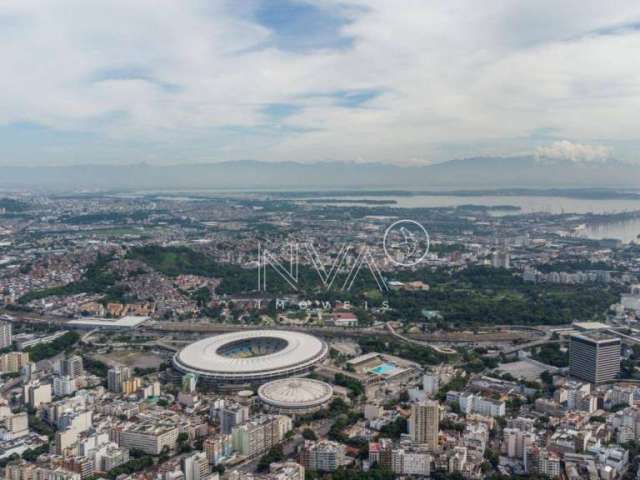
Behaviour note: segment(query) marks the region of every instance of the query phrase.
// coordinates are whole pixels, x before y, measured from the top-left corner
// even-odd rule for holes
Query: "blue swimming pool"
[[[371,373],[372,372],[378,375],[386,375],[396,370],[396,366],[388,363],[383,363],[374,368],[371,369]]]

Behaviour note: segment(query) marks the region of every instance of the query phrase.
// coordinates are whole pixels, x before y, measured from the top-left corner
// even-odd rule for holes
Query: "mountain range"
[[[332,162],[314,163],[239,161],[202,164],[164,165],[133,164],[129,165],[93,165],[26,167],[0,167],[0,188],[27,188],[64,191],[95,190],[121,191],[125,190],[264,189],[331,189],[392,188],[403,189],[466,188],[628,188],[637,189],[640,185],[640,166],[611,160],[596,162],[578,162],[540,159],[533,156],[485,157],[469,158],[422,166],[403,166],[379,163],[352,163]]]

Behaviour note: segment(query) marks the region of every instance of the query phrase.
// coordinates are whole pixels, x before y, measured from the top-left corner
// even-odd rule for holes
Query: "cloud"
[[[564,140],[552,143],[551,145],[540,147],[536,150],[536,157],[540,160],[556,160],[571,161],[576,163],[591,162],[602,162],[612,157],[613,151],[610,147],[599,145],[591,145],[574,143]]]
[[[639,148],[640,62],[632,62],[640,48],[640,2],[629,0],[612,4],[596,0],[518,2],[497,0],[478,10],[476,1],[426,2],[419,0],[250,0],[246,2],[190,0],[3,0],[0,4],[0,138],[10,138],[21,125],[30,124],[29,141],[0,142],[0,163],[139,162],[199,162],[240,159],[314,161],[329,159],[394,162],[439,161],[459,155],[492,154],[503,155],[532,150],[543,141],[569,137],[579,144],[607,143],[616,146],[616,156],[632,161]],[[551,138],[532,137],[531,132],[552,132]]]

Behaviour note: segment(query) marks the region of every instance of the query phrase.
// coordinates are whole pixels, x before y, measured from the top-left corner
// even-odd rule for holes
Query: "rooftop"
[[[71,320],[66,324],[70,326],[83,327],[108,328],[134,328],[149,319],[149,317],[143,316],[126,316],[121,318],[116,319],[91,317],[81,319]]]
[[[324,382],[312,379],[304,378],[290,378],[273,381],[265,384],[258,389],[258,394],[262,401],[273,405],[285,407],[309,407],[318,405],[326,402],[330,400],[333,394],[333,388],[328,384]]]
[[[579,334],[575,334],[571,335],[571,338],[585,341],[593,343],[593,342],[598,343],[605,342],[618,341],[619,343],[620,339],[613,335],[606,333],[598,331],[594,331],[592,332],[584,332]]]
[[[577,329],[585,331],[598,330],[603,330],[611,328],[610,326],[601,322],[576,322],[572,324]]]
[[[205,375],[209,374],[232,377],[239,377],[249,374],[270,373],[317,362],[326,355],[327,347],[324,342],[314,336],[298,332],[274,330],[254,330],[224,334],[203,339],[187,346],[175,356],[175,361],[182,367]]]

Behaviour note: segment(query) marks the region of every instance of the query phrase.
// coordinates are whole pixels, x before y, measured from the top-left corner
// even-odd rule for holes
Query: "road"
[[[347,337],[356,338],[364,336],[374,336],[387,337],[391,334],[400,340],[418,345],[434,348],[446,354],[452,353],[447,347],[437,347],[433,343],[460,344],[478,341],[478,336],[470,333],[468,338],[451,339],[440,335],[425,335],[420,341],[398,333],[387,323],[384,328],[351,328],[307,326],[286,326],[282,325],[266,326],[217,324],[205,321],[191,322],[149,321],[139,327],[136,331],[159,334],[186,333],[217,334],[247,330],[269,329],[293,331],[299,331],[325,337]],[[489,331],[482,334],[482,342],[504,342],[504,330],[517,331],[521,329],[524,333],[520,340],[529,340],[533,332],[544,337],[531,342],[523,343],[505,351],[505,353],[513,353],[517,351],[546,343],[550,340],[553,330],[561,326],[492,325]],[[13,322],[20,322],[42,324],[55,324],[63,328],[69,319],[21,312],[10,312],[14,318]],[[175,343],[160,339],[156,341],[151,341],[147,345],[176,351]],[[508,341],[519,339],[515,336]],[[90,337],[91,333],[85,336]]]
[[[438,347],[430,343],[412,339],[405,336],[395,331],[395,330],[390,322],[386,322],[386,327],[390,334],[395,337],[403,341],[421,346],[428,347],[433,349],[439,353],[448,355],[457,353],[456,351],[450,348],[446,347]]]
[[[565,339],[551,340],[551,334],[544,339],[526,343],[518,345],[505,349],[500,352],[508,355],[520,351],[547,344],[564,343],[568,340]]]

